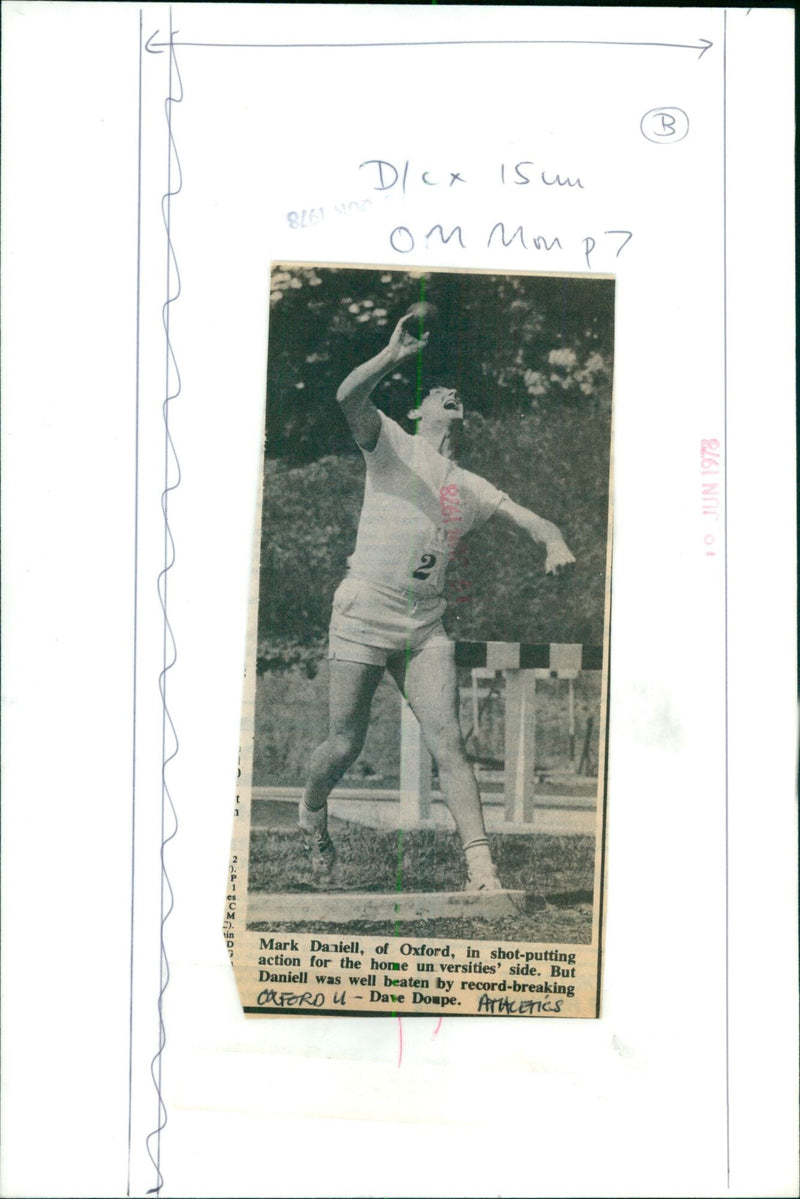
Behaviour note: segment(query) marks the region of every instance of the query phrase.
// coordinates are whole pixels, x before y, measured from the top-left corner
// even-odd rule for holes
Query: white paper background
[[[672,43],[674,48],[527,45],[308,50],[176,48],[185,97],[171,112],[184,183],[169,212],[182,290],[169,319],[182,385],[169,419],[183,478],[168,503],[176,550],[167,603],[179,657],[166,686],[181,749],[167,771],[180,829],[165,853],[176,905],[164,929],[169,966],[161,1082],[168,1120],[159,1143],[164,1195],[720,1195],[789,1195],[795,1192],[794,604],[792,14],[751,9],[558,9],[186,5],[175,7],[176,42],[305,42],[566,39]],[[583,237],[596,237],[593,269],[617,272],[616,463],[607,922],[602,1020],[588,1022],[405,1019],[401,1065],[397,1020],[243,1020],[220,932],[237,753],[250,545],[262,430],[268,262],[277,260],[583,271]],[[6,583],[4,809],[4,1193],[11,1195],[141,1195],[157,1184],[144,1142],[160,1121],[149,1064],[158,1047],[163,631],[156,582],[163,560],[165,241],[159,199],[166,189],[169,53],[142,56],[141,181],[139,177],[139,8],[131,4],[4,5],[4,462]],[[699,441],[726,434],[729,554],[704,555]],[[376,157],[471,181],[456,191],[378,195],[358,164]],[[526,159],[584,182],[582,191],[500,187],[498,165]],[[687,111],[691,132],[679,145],[656,146],[640,135],[642,114],[663,104]],[[561,257],[485,242],[497,220],[563,240]],[[371,208],[292,231],[286,212],[371,197]],[[727,410],[725,405],[723,119],[727,126]],[[461,224],[468,251],[418,238],[436,222]],[[145,5],[142,39],[168,40],[169,8]],[[394,254],[387,235],[399,223],[416,232],[418,253]],[[599,235],[609,228],[634,231],[619,259]]]

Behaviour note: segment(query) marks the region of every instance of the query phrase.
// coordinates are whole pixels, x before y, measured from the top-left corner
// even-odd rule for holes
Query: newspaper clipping
[[[286,264],[271,269],[263,484],[255,537],[238,786],[223,929],[245,1014],[466,1015],[587,1018],[599,1015],[606,796],[614,280],[610,277]]]

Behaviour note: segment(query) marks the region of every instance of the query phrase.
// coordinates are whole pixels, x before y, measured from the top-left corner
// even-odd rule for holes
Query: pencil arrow
[[[698,60],[714,45],[707,39],[701,37],[697,43],[677,43],[566,39],[504,39],[482,40],[436,40],[342,43],[233,43],[188,41],[154,42],[157,31],[147,41],[145,49],[151,53],[160,53],[171,46],[181,48],[254,49],[284,49],[405,48],[432,46],[510,46],[533,45],[594,46],[684,49],[699,51]]]
[[[160,31],[156,30],[148,39],[145,45],[145,50],[152,54],[160,54],[171,45],[174,46],[182,43],[176,43],[173,36],[172,42],[163,42],[159,43],[154,41]],[[175,33],[179,32],[176,29]]]

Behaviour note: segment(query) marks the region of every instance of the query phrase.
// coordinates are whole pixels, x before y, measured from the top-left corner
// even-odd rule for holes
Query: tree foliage
[[[424,354],[381,382],[373,394],[376,404],[400,420],[418,388],[423,392],[436,380],[459,388],[467,415],[460,462],[561,528],[578,561],[570,577],[554,579],[543,574],[543,553],[523,536],[493,520],[467,538],[468,565],[459,569],[464,603],[451,604],[448,615],[452,635],[467,640],[598,642],[603,638],[613,329],[613,285],[610,281],[556,277],[435,273],[422,277],[405,272],[287,266],[273,272],[259,624],[261,669],[305,662],[310,672],[323,652],[332,596],[353,548],[363,492],[364,464],[335,400],[337,386],[351,369],[377,353],[410,303],[425,295],[440,311]]]
[[[585,399],[609,394],[613,330],[613,282],[583,278],[436,272],[423,276],[406,272],[294,266],[277,268],[272,274],[267,392],[267,456],[297,463],[312,461],[329,453],[354,453],[353,439],[335,404],[335,393],[344,376],[384,346],[397,320],[420,295],[435,304],[439,314],[419,365],[412,361],[377,385],[374,401],[392,416],[401,416],[417,388],[425,390],[435,381],[458,387],[469,410],[494,418],[579,406]]]

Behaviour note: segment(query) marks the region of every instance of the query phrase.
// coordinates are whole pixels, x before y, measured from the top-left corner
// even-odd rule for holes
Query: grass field
[[[492,920],[476,918],[342,924],[289,922],[252,925],[256,930],[313,931],[425,937],[488,939],[543,942],[588,943],[591,937],[595,842],[593,837],[534,835],[490,836],[493,856],[505,888],[526,891],[528,902],[526,913]],[[436,830],[388,832],[332,818],[329,826],[340,856],[334,881],[322,889],[376,893],[449,891],[462,890],[465,880],[463,858],[456,833]],[[265,892],[306,892],[319,889],[303,853],[294,824],[297,815],[292,805],[274,804],[277,814],[272,827],[252,830],[249,888]]]
[[[262,673],[257,680],[256,707],[256,728],[253,781],[255,785],[303,785],[310,751],[327,736],[328,664],[322,660],[313,679],[301,667]],[[380,787],[397,787],[399,778],[400,724],[400,697],[394,682],[387,676],[381,681],[374,698],[366,744],[344,783],[351,786],[361,781]],[[478,730],[473,727],[469,669],[459,668],[459,684],[461,688],[460,721],[469,756],[501,760],[504,752],[505,684],[499,675],[492,690],[483,689]],[[568,770],[574,765],[569,756],[568,693],[566,680],[544,680],[537,683],[537,762],[543,769]],[[578,757],[589,717],[593,720],[595,756],[600,725],[600,673],[586,673],[574,681],[575,715]],[[579,784],[575,793],[583,793],[587,789]]]
[[[595,844],[594,837],[533,835],[492,835],[492,851],[502,883],[510,890],[523,890],[528,897],[525,913],[492,920],[474,918],[344,924],[289,922],[252,925],[255,929],[450,938],[492,939],[582,944],[591,941]],[[335,879],[323,889],[375,893],[457,891],[465,886],[464,862],[456,834],[445,830],[384,831],[332,817],[330,827],[340,855]],[[304,781],[309,753],[327,734],[328,663],[322,662],[313,678],[301,667],[262,673],[257,684],[254,784],[269,786],[300,786]],[[258,799],[253,808],[254,827],[251,837],[250,888],[260,892],[286,893],[319,890],[297,839],[295,806]],[[537,687],[537,767],[571,774],[566,786],[562,778],[553,788],[544,775],[538,785],[539,793],[594,794],[597,779],[576,777],[569,751],[566,681],[542,680]],[[386,677],[376,691],[366,745],[342,785],[387,788],[398,787],[400,698],[393,682]],[[501,761],[504,751],[505,684],[499,675],[490,694],[484,689],[478,729],[473,728],[469,670],[458,672],[462,691],[460,719],[470,757]],[[589,717],[599,729],[600,676],[588,673],[575,681],[575,712],[578,755]],[[485,790],[500,787],[482,783]]]

